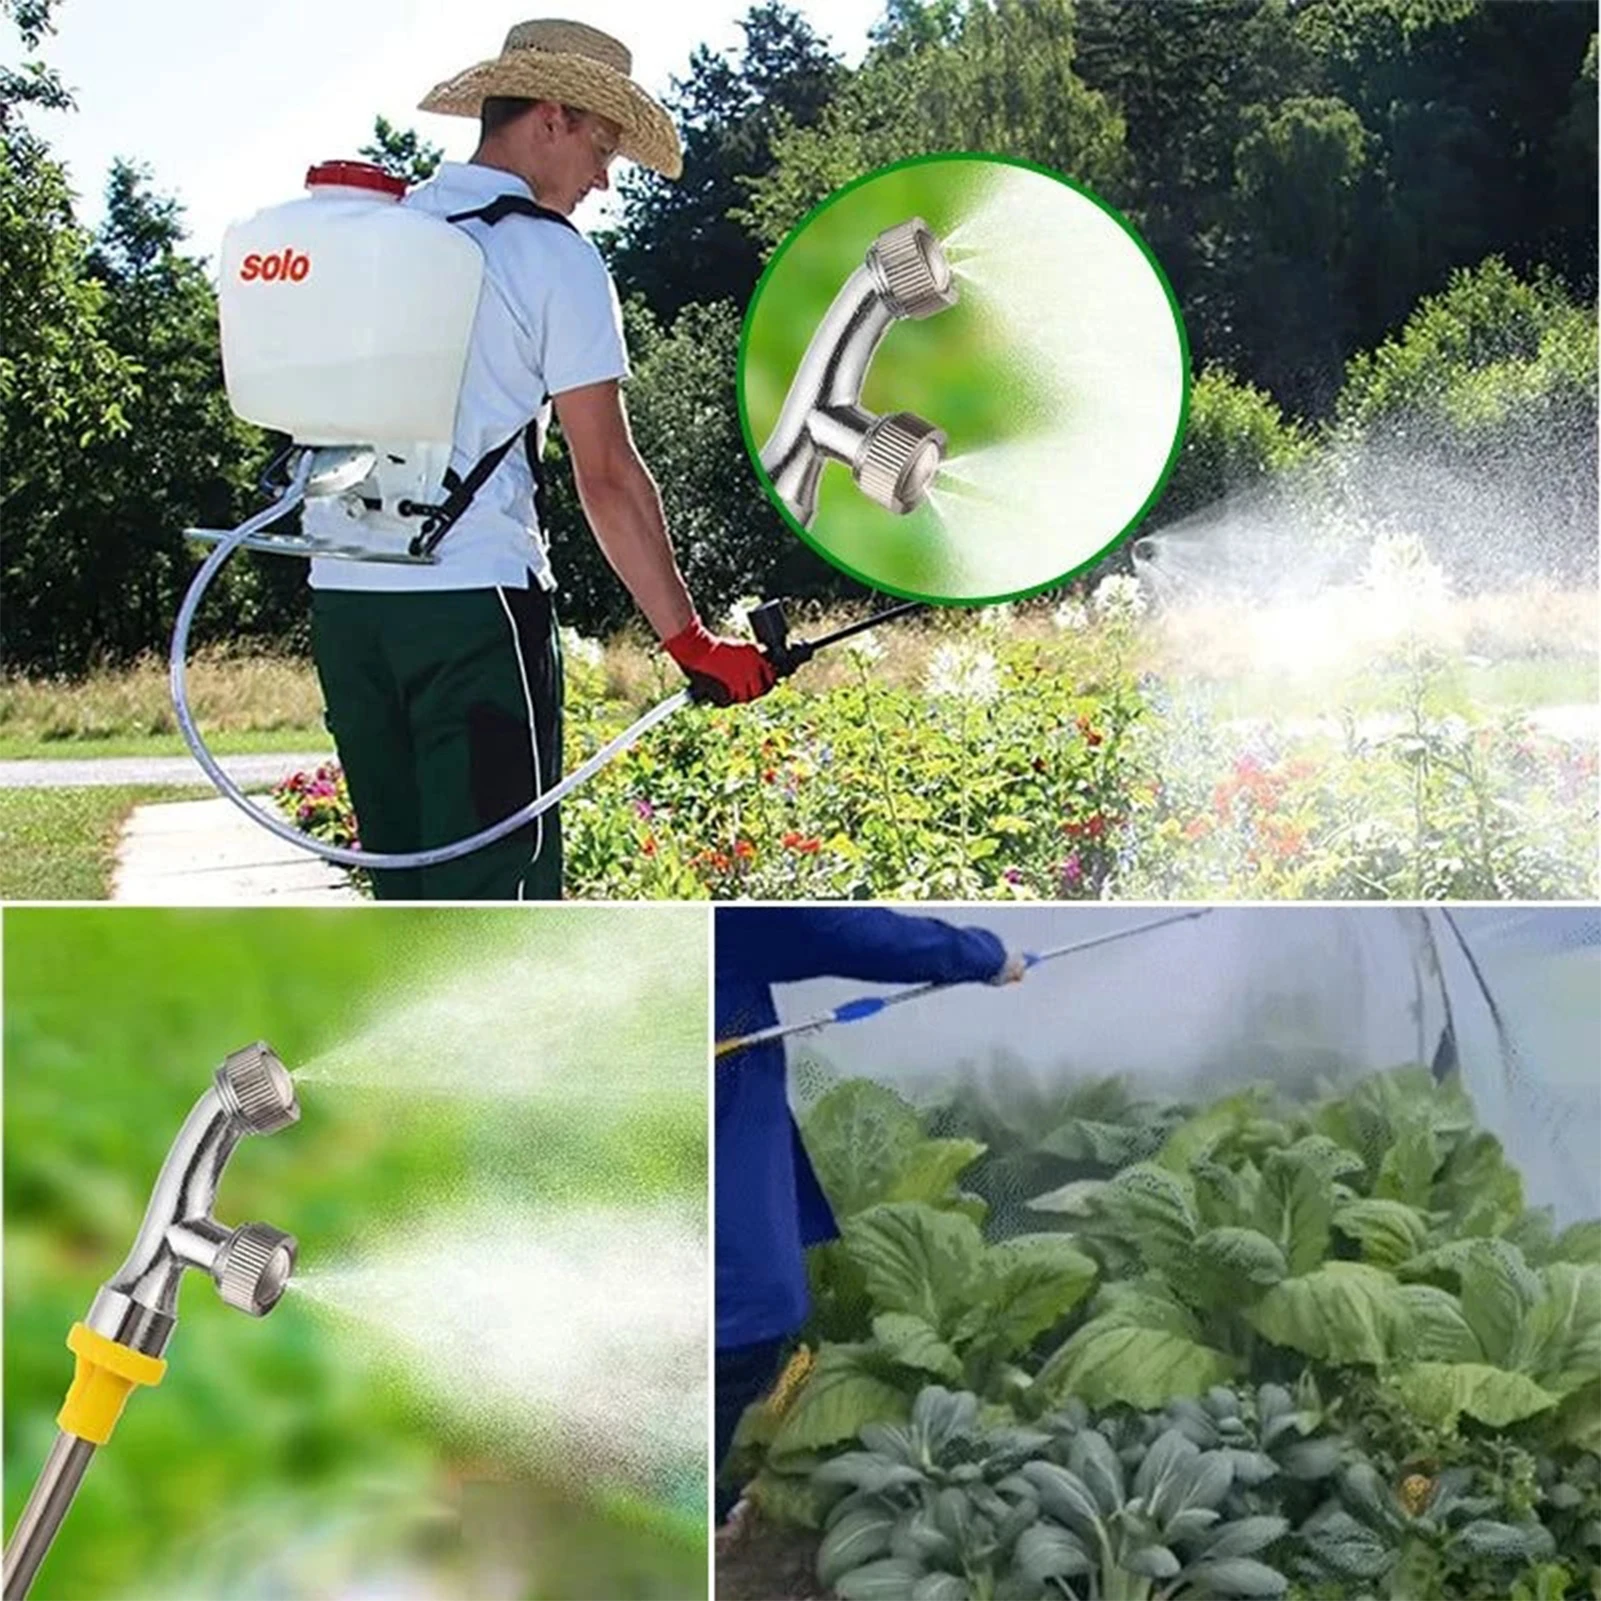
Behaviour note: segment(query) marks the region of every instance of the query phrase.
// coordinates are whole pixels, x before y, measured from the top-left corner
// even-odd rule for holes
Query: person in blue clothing
[[[789,1107],[783,1042],[774,1041],[718,1059],[715,1077],[715,1202],[716,1344],[715,1464],[722,1469],[741,1414],[772,1385],[788,1342],[809,1313],[804,1249],[837,1234],[831,1207],[815,1174]],[[1023,976],[1025,962],[990,931],[874,908],[736,908],[717,911],[715,948],[715,1028],[719,1040],[745,1035],[778,1022],[771,986],[824,976],[879,982],[1014,982]],[[738,1499],[738,1488],[717,1485],[717,1521],[722,1524]]]

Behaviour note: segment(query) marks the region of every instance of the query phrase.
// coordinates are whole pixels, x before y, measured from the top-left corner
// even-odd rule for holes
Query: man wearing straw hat
[[[624,156],[674,179],[683,170],[679,139],[664,109],[630,79],[630,52],[603,32],[571,21],[530,21],[511,28],[501,54],[440,83],[421,103],[421,110],[479,118],[481,140],[469,163],[445,163],[404,201],[464,227],[484,251],[485,276],[457,412],[452,458],[460,506],[428,567],[316,560],[312,565],[314,654],[365,847],[377,851],[412,851],[462,838],[515,811],[556,782],[561,772],[561,674],[537,460],[552,404],[562,426],[587,522],[606,556],[675,663],[726,700],[750,701],[772,687],[772,667],[754,646],[713,637],[701,623],[674,559],[656,486],[632,441],[619,386],[628,369],[617,298],[601,256],[566,219],[590,191],[607,189],[611,161]],[[560,827],[553,809],[507,840],[440,867],[375,873],[375,893],[391,900],[558,898],[562,879]]]

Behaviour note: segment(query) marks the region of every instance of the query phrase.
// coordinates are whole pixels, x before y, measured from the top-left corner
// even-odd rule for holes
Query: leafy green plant
[[[1536,1519],[1511,1524],[1488,1515],[1498,1510],[1494,1497],[1469,1495],[1473,1475],[1469,1469],[1450,1468],[1432,1480],[1418,1476],[1392,1490],[1372,1464],[1364,1460],[1349,1465],[1341,1475],[1337,1493],[1303,1525],[1298,1533],[1306,1554],[1301,1569],[1308,1578],[1381,1584],[1392,1601],[1460,1594],[1449,1582],[1469,1569],[1487,1570],[1504,1583],[1532,1562],[1550,1557],[1556,1548],[1551,1535]]]
[[[1231,1513],[1227,1501],[1235,1470],[1225,1450],[1204,1451],[1175,1427],[1132,1443],[1114,1426],[1109,1433],[1089,1424],[1081,1409],[1042,1420],[1036,1428],[983,1428],[976,1396],[933,1387],[920,1392],[907,1427],[869,1425],[860,1433],[863,1447],[817,1469],[816,1482],[847,1492],[830,1510],[818,1560],[818,1578],[848,1601],[987,1601],[991,1598],[1065,1597],[1070,1601],[1145,1601],[1281,1595],[1286,1577],[1257,1558],[1289,1529],[1282,1517]]]

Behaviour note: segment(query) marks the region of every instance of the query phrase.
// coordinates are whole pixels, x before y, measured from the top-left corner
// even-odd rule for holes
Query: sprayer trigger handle
[[[689,698],[692,703],[724,707],[733,703],[729,690],[721,681],[709,675],[691,672],[688,676],[689,682]]]

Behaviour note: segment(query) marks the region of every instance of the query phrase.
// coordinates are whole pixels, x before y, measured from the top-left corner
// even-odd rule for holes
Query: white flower
[[[865,667],[871,666],[882,660],[886,653],[884,645],[872,632],[863,632],[843,642],[843,650],[853,663]]]
[[[985,634],[1003,634],[1012,624],[1013,610],[1010,604],[1002,603],[980,609],[975,615],[979,630]]]
[[[1070,599],[1061,602],[1056,608],[1053,614],[1053,622],[1058,631],[1081,631],[1087,628],[1090,622],[1089,612],[1082,602]]]
[[[1092,599],[1092,606],[1096,616],[1105,621],[1133,621],[1144,614],[1148,606],[1147,598],[1137,577],[1115,574],[1102,579],[1095,589]]]
[[[947,644],[936,647],[929,660],[925,687],[930,694],[986,703],[997,697],[1000,687],[996,658],[988,651],[958,644]]]
[[[564,626],[560,630],[560,651],[564,662],[577,663],[592,669],[599,669],[604,663],[604,646],[598,641],[584,636],[574,628]]]

